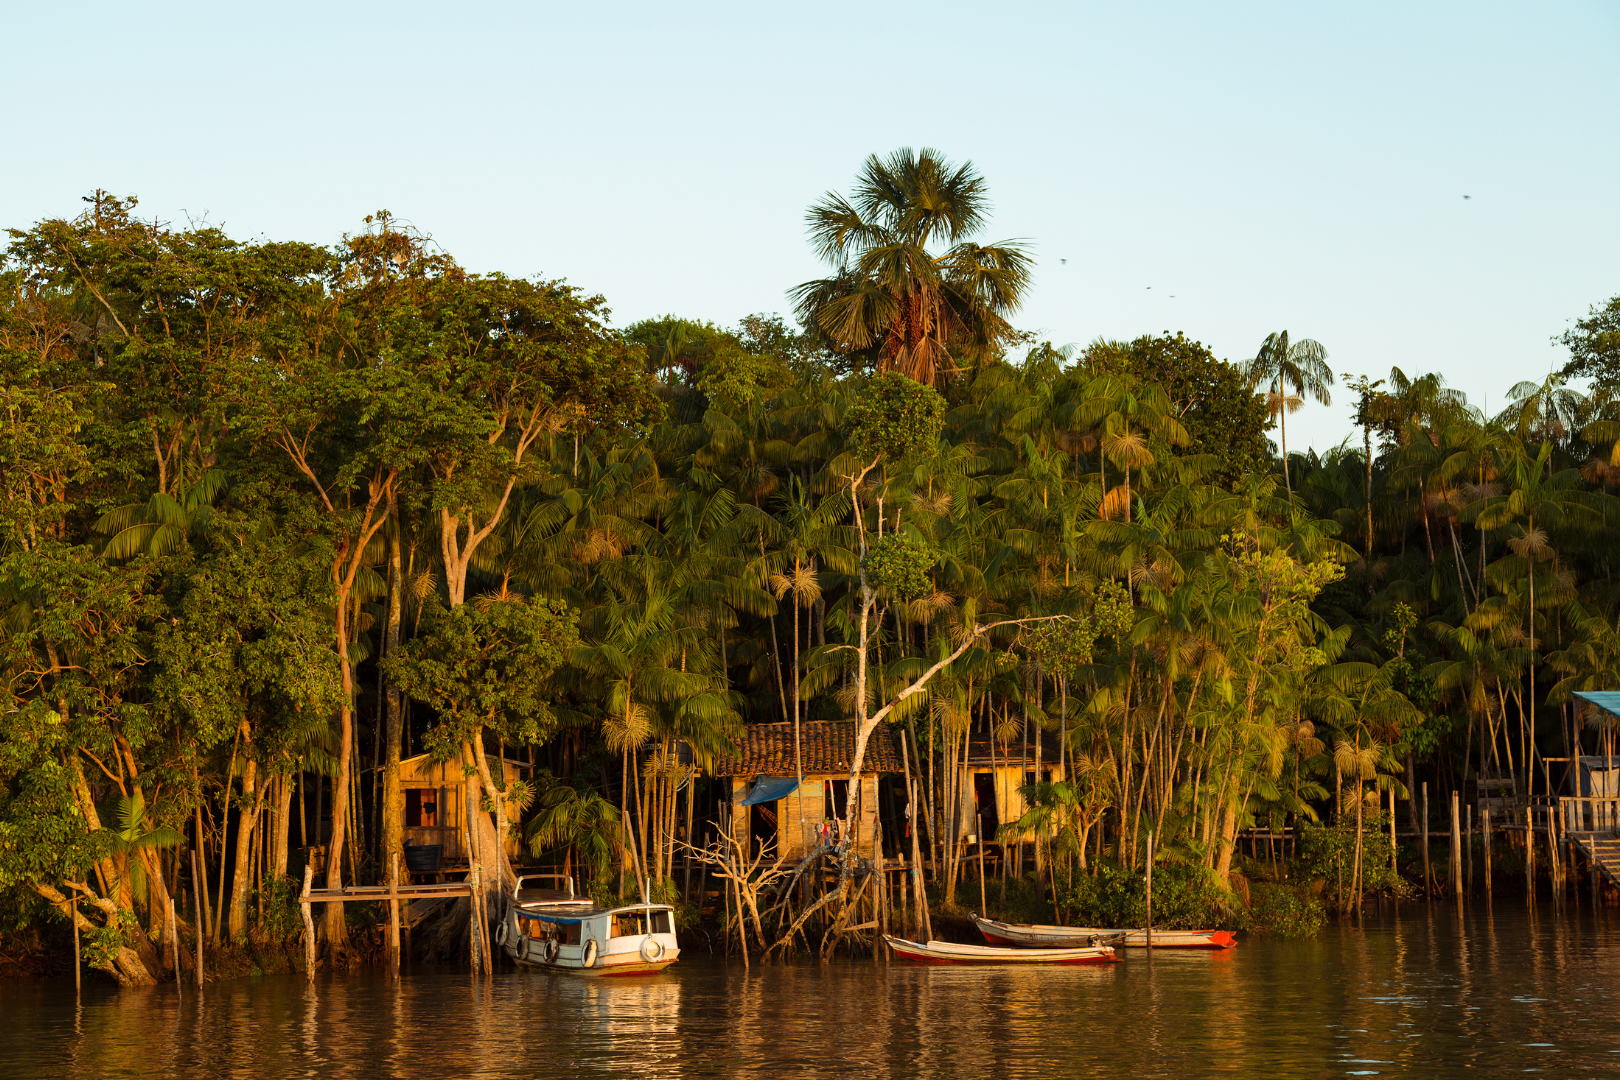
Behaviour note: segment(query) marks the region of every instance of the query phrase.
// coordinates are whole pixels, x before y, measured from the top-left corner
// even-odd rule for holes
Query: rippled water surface
[[[1539,1071],[1555,1076],[1620,1075],[1620,1036],[1615,1013],[1620,966],[1620,918],[1586,909],[1562,914],[1499,903],[1495,909],[1409,906],[1361,930],[1335,926],[1308,943],[1250,939],[1222,954],[1129,953],[1125,963],[1099,968],[1041,969],[947,968],[849,962],[742,969],[694,952],[664,976],[628,982],[510,971],[483,982],[452,971],[412,971],[395,986],[371,973],[317,982],[278,976],[218,983],[178,1000],[173,987],[124,993],[95,986],[76,1010],[71,984],[0,986],[0,1077],[555,1077],[572,1075],[702,1077],[853,1075],[880,1077],[1182,1077],[1221,1074],[1281,1077],[1503,1075]]]

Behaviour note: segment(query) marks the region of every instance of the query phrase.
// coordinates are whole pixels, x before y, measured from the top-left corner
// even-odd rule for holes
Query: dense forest
[[[0,276],[0,672],[0,936],[9,952],[60,947],[74,919],[90,963],[126,983],[173,977],[160,937],[176,894],[187,937],[199,933],[221,954],[301,933],[292,898],[306,849],[323,848],[325,886],[378,879],[402,840],[401,760],[425,753],[463,775],[495,889],[507,878],[504,837],[605,895],[644,875],[672,890],[683,813],[711,814],[707,771],[750,724],[854,719],[860,732],[901,731],[929,788],[913,816],[941,896],[954,890],[961,853],[943,819],[969,738],[1055,745],[1064,778],[1027,787],[1032,888],[1072,905],[1101,877],[1137,875],[1148,850],[1222,891],[1273,872],[1237,839],[1247,829],[1340,829],[1358,851],[1396,798],[1415,816],[1418,784],[1473,794],[1487,777],[1528,796],[1560,781],[1543,758],[1613,749],[1608,714],[1583,711],[1571,691],[1620,686],[1620,596],[1608,554],[1620,536],[1620,297],[1572,325],[1562,372],[1512,386],[1506,411],[1486,417],[1436,374],[1334,375],[1322,343],[1276,331],[1234,365],[1181,332],[1055,348],[1014,323],[1034,266],[1020,244],[984,242],[989,192],[973,167],[905,151],[868,161],[850,189],[810,208],[808,234],[828,276],[789,291],[790,318],[763,313],[726,328],[690,313],[614,328],[605,299],[569,283],[468,272],[429,238],[378,212],[335,244],[235,240],[219,228],[144,220],[134,199],[95,193],[77,215],[13,231]],[[1325,453],[1287,451],[1288,417],[1350,392],[1360,435]],[[364,952],[364,930],[330,904],[321,941],[334,965]],[[1372,868],[1331,885],[1335,899],[1394,882]]]

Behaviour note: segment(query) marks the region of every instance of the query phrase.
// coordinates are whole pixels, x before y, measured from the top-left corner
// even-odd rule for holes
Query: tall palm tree
[[[834,268],[833,276],[804,283],[790,292],[800,320],[821,330],[835,350],[866,361],[880,371],[897,371],[927,385],[958,368],[958,359],[974,364],[993,357],[1017,335],[1007,318],[1018,309],[1030,281],[1031,261],[1021,244],[1012,240],[984,246],[969,240],[983,228],[989,206],[985,181],[969,161],[956,166],[934,150],[902,148],[884,158],[868,157],[849,197],[830,192],[808,212],[810,238],[817,255]]]
[[[1243,366],[1252,387],[1266,386],[1271,394],[1272,410],[1278,417],[1286,492],[1291,500],[1292,494],[1286,439],[1286,413],[1295,410],[1306,396],[1324,405],[1332,404],[1328,388],[1334,383],[1333,373],[1326,363],[1327,351],[1320,343],[1308,338],[1290,344],[1288,331],[1269,333],[1255,357]]]

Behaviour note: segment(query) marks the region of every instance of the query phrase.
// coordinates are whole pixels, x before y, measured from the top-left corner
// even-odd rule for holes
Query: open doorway
[[[995,778],[993,773],[982,772],[974,774],[974,791],[976,820],[971,824],[974,832],[982,832],[981,840],[987,842],[992,841],[1000,827],[998,808],[995,790]]]

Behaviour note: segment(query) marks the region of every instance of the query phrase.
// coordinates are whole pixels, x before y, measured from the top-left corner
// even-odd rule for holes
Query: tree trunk
[[[382,855],[385,866],[396,852],[403,861],[404,796],[400,783],[400,767],[403,730],[403,700],[397,687],[388,685],[385,697],[386,725],[386,751],[383,781],[382,832],[383,836]],[[395,518],[388,542],[388,605],[384,638],[384,652],[387,657],[396,656],[401,641],[403,574],[400,528],[397,503],[391,500],[390,514]]]
[[[228,931],[231,942],[240,942],[246,938],[247,904],[250,890],[251,858],[257,833],[257,826],[263,800],[258,787],[257,762],[250,754],[244,763],[242,775],[242,795],[240,800],[231,890],[228,909]]]

